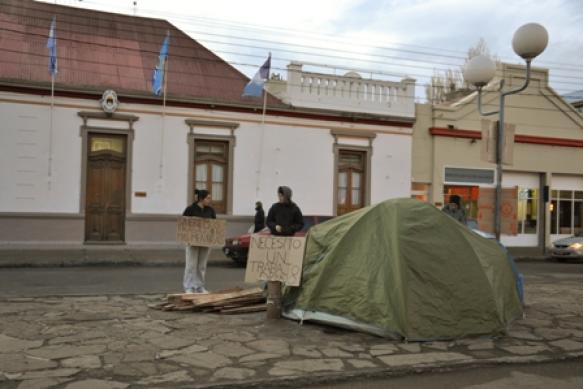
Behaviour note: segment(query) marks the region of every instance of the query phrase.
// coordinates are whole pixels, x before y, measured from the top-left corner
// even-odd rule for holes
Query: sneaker
[[[191,294],[195,293],[195,289],[193,288],[187,288],[186,290],[185,288],[185,293],[187,294]]]
[[[209,293],[207,289],[204,287],[198,287],[195,289],[195,293],[203,294],[207,294]]]

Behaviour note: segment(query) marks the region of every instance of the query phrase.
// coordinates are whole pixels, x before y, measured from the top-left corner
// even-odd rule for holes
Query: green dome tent
[[[448,339],[472,335],[503,333],[511,320],[523,314],[514,276],[505,252],[495,241],[483,238],[428,203],[410,199],[397,199],[386,201],[336,218],[312,228],[307,239],[301,287],[286,287],[283,299],[285,317],[297,320],[311,320],[397,339],[419,340]]]

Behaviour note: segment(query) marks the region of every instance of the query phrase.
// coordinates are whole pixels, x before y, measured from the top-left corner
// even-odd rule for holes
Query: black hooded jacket
[[[279,187],[278,192],[283,194],[286,201],[283,203],[277,203],[273,204],[268,213],[267,220],[267,225],[273,235],[286,236],[292,236],[303,228],[304,225],[302,212],[296,204],[291,201],[291,190],[287,187]],[[277,233],[276,229],[277,224],[282,227],[282,231]]]
[[[183,211],[183,216],[195,217],[216,219],[216,214],[213,208],[209,206],[202,208],[196,203],[194,203],[188,207]]]

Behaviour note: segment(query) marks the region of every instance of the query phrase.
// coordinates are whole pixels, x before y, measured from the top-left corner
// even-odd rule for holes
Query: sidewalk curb
[[[70,250],[56,249],[32,250],[0,249],[0,269],[7,268],[49,268],[72,267],[119,266],[153,267],[168,266],[184,266],[184,249],[121,249],[109,250],[101,248],[95,248]],[[218,249],[212,251],[209,260],[209,265],[213,267],[213,263],[223,262],[234,263]]]
[[[583,359],[583,351],[579,352],[573,352],[557,355],[515,356],[478,360],[467,360],[455,362],[427,363],[395,368],[385,368],[363,369],[359,371],[332,373],[320,373],[306,377],[300,376],[283,377],[241,381],[223,382],[215,384],[189,385],[184,387],[203,389],[242,388],[287,387],[298,387],[306,385],[326,384],[349,380],[370,379],[378,379],[390,377],[398,377],[415,374],[421,374],[450,371],[460,369],[469,369],[481,367],[491,367],[503,365],[514,365],[555,362]]]
[[[7,263],[0,262],[0,270],[6,269],[57,268],[98,267],[149,267],[153,268],[160,267],[184,267],[184,259],[176,260],[161,260],[155,261],[125,260],[113,261],[109,260],[105,261],[94,260],[84,261],[65,261],[45,262]],[[238,267],[232,260],[219,258],[215,259],[210,258],[208,264],[209,267],[222,266],[226,265]]]

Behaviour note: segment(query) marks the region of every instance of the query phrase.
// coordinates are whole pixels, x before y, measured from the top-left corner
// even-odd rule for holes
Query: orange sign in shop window
[[[453,195],[457,195],[461,197],[465,202],[472,201],[477,201],[479,197],[479,187],[473,187],[460,186],[456,187],[449,187],[447,191],[447,195],[449,196]]]

